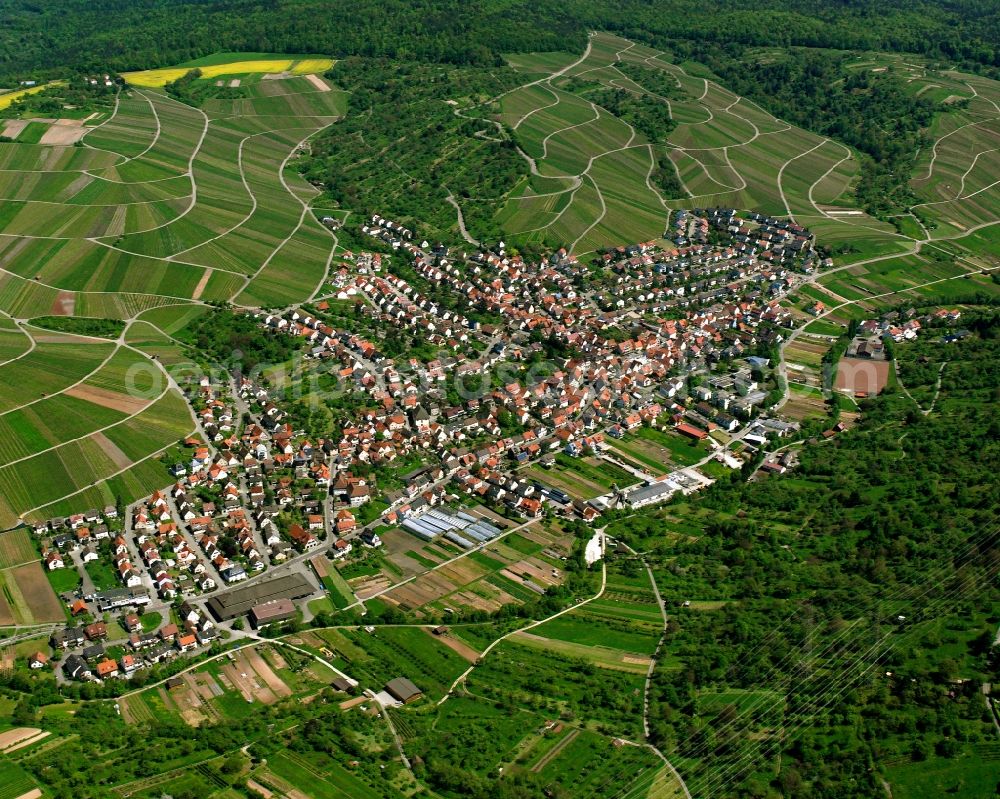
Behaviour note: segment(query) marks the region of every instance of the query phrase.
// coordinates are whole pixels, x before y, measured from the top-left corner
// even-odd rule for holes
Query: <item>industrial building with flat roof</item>
[[[213,597],[206,602],[206,607],[218,621],[226,621],[248,613],[256,606],[283,599],[294,600],[308,596],[318,590],[302,574],[296,573],[270,580],[245,586]]]
[[[637,508],[667,499],[680,487],[670,479],[644,485],[629,492],[625,496],[625,500],[630,507]]]

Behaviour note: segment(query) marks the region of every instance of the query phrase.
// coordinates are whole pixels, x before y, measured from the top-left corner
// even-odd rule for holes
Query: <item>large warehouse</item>
[[[303,598],[318,590],[301,573],[296,573],[266,581],[252,584],[223,593],[208,600],[205,606],[218,621],[226,621],[248,613],[255,606],[282,599],[295,600]]]

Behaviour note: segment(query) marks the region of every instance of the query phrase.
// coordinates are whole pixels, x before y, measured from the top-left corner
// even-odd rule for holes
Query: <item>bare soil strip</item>
[[[25,727],[16,728],[0,733],[0,751],[6,751],[15,745],[23,741],[33,738],[43,731],[39,728]]]
[[[43,145],[72,145],[81,139],[88,131],[83,125],[81,120],[60,120],[55,121],[42,136],[39,143]]]
[[[132,460],[113,442],[102,432],[92,433],[92,438],[119,469],[124,469],[132,464]]]
[[[479,656],[479,652],[464,642],[452,636],[448,633],[440,635],[434,635],[430,629],[424,628],[427,633],[471,663],[476,661]]]
[[[327,92],[331,91],[331,87],[318,75],[314,74],[310,74],[305,76],[315,88],[322,92]]]
[[[48,731],[39,731],[37,734],[31,737],[9,747],[4,750],[4,754],[9,754],[16,751],[39,742],[52,734]]]
[[[75,306],[76,296],[74,292],[66,291],[60,291],[53,303],[51,310],[52,315],[61,316],[72,316],[75,311]]]
[[[259,794],[266,799],[270,799],[274,796],[273,792],[269,790],[259,783],[252,779],[248,779],[247,782],[247,787]]]
[[[12,139],[16,139],[17,137],[24,129],[28,125],[30,120],[11,119],[6,121],[3,130],[2,135],[6,136]]]
[[[277,697],[286,697],[291,695],[291,690],[271,668],[256,649],[251,649],[247,651],[247,660],[254,670],[264,682],[270,691],[274,693]]]
[[[39,563],[33,562],[8,570],[5,574],[8,578],[12,577],[30,615],[34,623],[60,622],[65,620],[65,609],[53,590]]]
[[[83,384],[79,384],[65,391],[66,395],[87,401],[97,405],[131,415],[143,410],[149,403],[148,399],[133,397],[110,390]]]
[[[192,299],[196,300],[200,299],[213,271],[207,268],[206,268],[192,295]]]

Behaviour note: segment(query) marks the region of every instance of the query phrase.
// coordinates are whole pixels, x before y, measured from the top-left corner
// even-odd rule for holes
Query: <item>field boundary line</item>
[[[459,684],[463,684],[469,675],[496,646],[516,634],[532,629],[581,607],[601,597],[605,592],[607,585],[607,567],[606,562],[602,556],[601,565],[601,584],[597,594],[582,600],[542,619],[533,622],[504,634],[488,645],[480,654],[476,661],[472,664],[454,681],[445,694],[435,705],[441,706],[453,693]],[[604,546],[604,538],[602,533],[601,538],[602,551]]]

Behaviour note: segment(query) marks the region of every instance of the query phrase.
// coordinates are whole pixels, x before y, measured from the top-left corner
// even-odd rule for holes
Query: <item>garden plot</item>
[[[244,648],[232,654],[230,660],[221,667],[220,679],[228,689],[237,691],[248,702],[259,702],[263,704],[272,704],[283,698],[290,696],[292,692],[254,648]]]
[[[823,418],[827,416],[829,411],[823,393],[818,389],[810,385],[793,383],[795,373],[789,372],[789,395],[788,400],[782,409],[782,413],[791,419],[800,422],[807,419]]]

